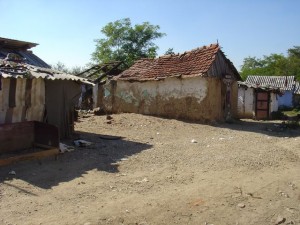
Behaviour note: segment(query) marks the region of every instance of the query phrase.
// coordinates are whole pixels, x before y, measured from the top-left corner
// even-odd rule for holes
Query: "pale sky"
[[[160,26],[160,32],[166,33],[166,37],[154,41],[159,47],[158,55],[163,55],[168,48],[173,48],[175,52],[181,53],[205,45],[218,42],[227,56],[239,71],[244,58],[250,56],[262,57],[271,53],[286,54],[287,49],[300,44],[300,1],[295,0],[158,0],[18,0],[0,0],[0,37],[39,43],[38,47],[32,48],[33,52],[49,64],[55,64],[59,61],[63,63],[68,67],[83,66],[90,62],[91,54],[95,49],[95,40],[104,37],[100,31],[107,23],[129,17],[134,25],[146,22]]]

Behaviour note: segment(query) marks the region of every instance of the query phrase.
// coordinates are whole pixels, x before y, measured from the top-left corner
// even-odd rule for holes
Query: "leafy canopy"
[[[71,74],[76,75],[84,71],[85,69],[85,67],[81,67],[77,66],[70,68],[69,68],[63,63],[59,61],[56,64],[52,65],[51,66],[52,69],[57,70],[62,72]]]
[[[241,75],[244,81],[248,75],[266,75],[271,76],[290,75],[294,75],[300,81],[300,46],[294,46],[294,48],[288,49],[288,55],[286,56],[279,54],[272,54],[268,56],[264,56],[262,59],[254,57],[245,57],[241,70]]]
[[[108,23],[107,25],[103,27],[101,31],[105,38],[95,40],[96,44],[96,48],[92,55],[92,60],[97,63],[105,63],[113,61],[123,61],[126,66],[124,67],[129,67],[133,64],[135,60],[142,58],[154,58],[157,54],[158,46],[155,45],[153,41],[164,36],[164,33],[159,32],[160,27],[156,25],[152,25],[148,22],[146,22],[132,26],[131,22],[129,18],[125,18],[117,21]]]

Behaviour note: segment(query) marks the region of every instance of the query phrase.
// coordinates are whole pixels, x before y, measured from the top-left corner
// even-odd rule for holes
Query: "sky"
[[[95,49],[95,39],[105,38],[100,30],[108,23],[125,18],[130,18],[133,25],[148,22],[153,25],[160,25],[160,31],[167,35],[154,41],[159,48],[158,55],[163,55],[169,48],[173,48],[175,53],[182,53],[206,45],[218,42],[226,56],[232,61],[236,68],[240,70],[244,58],[251,56],[261,58],[265,55],[274,53],[286,55],[288,49],[300,45],[300,12],[300,0],[294,0],[167,0],[0,0],[0,37],[38,43],[37,47],[32,48],[33,52],[49,64],[54,65],[58,62],[65,64],[69,69],[76,66],[85,67],[91,60],[91,55]]]

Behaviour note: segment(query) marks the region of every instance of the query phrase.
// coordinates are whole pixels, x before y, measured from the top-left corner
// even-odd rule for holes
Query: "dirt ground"
[[[80,224],[84,225],[105,224],[124,224],[151,225],[158,224],[237,225],[300,224],[300,130],[283,128],[275,121],[267,122],[244,120],[229,124],[220,124],[206,125],[133,114],[117,114],[108,120],[106,116],[86,116],[76,123],[76,134],[82,139],[94,143],[90,147],[76,147],[74,151],[61,154],[56,161],[52,157],[38,161],[26,161],[0,168],[0,224]],[[16,174],[9,174],[13,170]]]

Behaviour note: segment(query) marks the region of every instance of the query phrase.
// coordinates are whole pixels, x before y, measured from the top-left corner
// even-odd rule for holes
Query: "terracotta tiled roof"
[[[114,79],[131,80],[149,80],[158,79],[175,76],[189,77],[194,76],[203,76],[210,68],[212,64],[216,57],[216,53],[220,50],[219,44],[211,44],[211,45],[196,49],[186,52],[182,54],[161,56],[161,57],[153,59],[143,59],[136,61],[136,63],[128,69],[123,72],[118,76]]]

